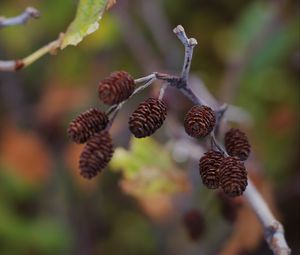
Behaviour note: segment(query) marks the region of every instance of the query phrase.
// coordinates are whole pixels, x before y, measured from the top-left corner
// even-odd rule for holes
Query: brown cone
[[[114,72],[108,77],[101,81],[100,82],[98,86],[98,98],[106,104],[111,105],[117,104],[129,98],[132,93],[133,93],[135,85],[134,79],[132,78],[130,74],[124,71],[118,71]]]
[[[203,234],[205,230],[205,222],[203,217],[201,213],[198,209],[190,209],[189,211],[184,214],[183,221],[185,227],[189,235],[190,239],[195,241],[200,239]]]
[[[201,138],[206,136],[213,130],[215,123],[215,114],[213,110],[209,107],[208,106],[204,106],[196,105],[191,108],[186,115],[184,121],[184,125],[186,133],[191,136],[197,138]]]
[[[236,157],[229,157],[231,156],[224,158],[221,165],[219,169],[220,182],[220,186],[221,186],[225,194],[226,194],[231,197],[240,196],[245,191],[247,184],[247,172],[243,163]]]
[[[202,158],[200,159],[199,166],[200,173],[202,181],[204,185],[211,189],[215,189],[219,187],[219,168],[224,158],[223,154],[217,151],[211,150],[207,152],[206,152]]]
[[[90,137],[99,132],[105,129],[108,123],[108,119],[107,115],[103,112],[94,108],[91,109],[81,114],[69,124],[68,133],[69,136],[74,142],[79,143],[85,143]]]
[[[165,119],[167,114],[167,110],[164,102],[161,100],[153,98],[148,98],[147,100],[141,103],[138,107],[132,114],[129,119],[129,128],[135,137],[140,138],[146,137],[152,135],[155,131],[161,127]]]
[[[113,148],[112,141],[110,135],[107,131],[103,131],[97,134],[90,139],[87,143],[82,152],[80,156],[79,164],[80,168],[80,174],[85,178],[90,179],[96,176],[102,169],[106,167],[110,160],[113,154]]]
[[[246,134],[241,131],[242,130],[231,128],[225,135],[225,146],[227,151],[229,155],[233,156],[237,156],[241,160],[243,161],[247,159],[250,153],[250,145],[247,137]]]

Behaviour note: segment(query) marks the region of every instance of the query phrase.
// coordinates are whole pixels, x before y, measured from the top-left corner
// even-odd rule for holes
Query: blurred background
[[[137,140],[131,138],[127,125],[128,116],[148,95],[157,95],[160,85],[156,84],[128,102],[116,119],[111,131],[116,151],[110,166],[92,181],[85,180],[79,176],[78,161],[82,146],[71,143],[66,134],[67,125],[75,116],[91,107],[107,108],[97,100],[97,82],[116,70],[126,70],[137,78],[147,75],[154,71],[180,73],[185,50],[171,30],[179,24],[183,25],[188,36],[198,39],[191,69],[191,87],[215,107],[217,101],[231,104],[225,117],[235,126],[239,126],[249,135],[253,152],[247,163],[249,174],[278,218],[284,225],[288,243],[295,254],[300,254],[299,225],[299,74],[300,62],[299,39],[299,2],[284,0],[253,0],[249,1],[201,0],[178,1],[166,0],[118,0],[116,5],[105,14],[98,31],[89,36],[77,47],[70,47],[54,56],[48,55],[18,73],[0,73],[0,255],[75,254],[149,255],[154,254],[178,255],[209,254],[272,254],[263,238],[262,229],[255,216],[241,198],[229,200],[203,186],[198,171],[198,162],[203,152],[205,142],[187,138],[182,129],[183,116],[192,105],[187,99],[174,89],[168,89],[164,97],[168,105],[168,117],[163,127],[151,138]],[[0,29],[0,59],[5,60],[24,57],[55,38],[65,30],[75,15],[77,1],[0,0],[0,16],[16,16],[28,6],[33,6],[41,11],[41,19],[31,20],[25,25]]]

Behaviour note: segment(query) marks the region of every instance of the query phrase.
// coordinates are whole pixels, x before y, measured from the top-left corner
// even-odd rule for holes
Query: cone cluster
[[[250,152],[250,145],[247,137],[245,133],[238,129],[232,128],[225,134],[225,146],[227,151],[229,155],[238,157],[242,161],[246,160],[249,156]]]
[[[94,108],[91,109],[81,114],[69,124],[68,133],[69,136],[74,142],[79,143],[84,143],[91,137],[97,133],[105,129],[108,123],[108,116],[103,112]]]
[[[221,187],[225,194],[231,197],[241,196],[247,185],[247,172],[243,163],[236,157],[224,157],[222,153],[216,151],[210,150],[200,159],[199,168],[202,181],[204,185],[211,189],[215,189]]]
[[[129,98],[130,96],[133,92],[135,87],[135,83],[133,78],[132,78],[130,74],[124,71],[116,71],[111,74],[106,78],[99,83],[98,88],[98,96],[101,101],[108,105],[112,105],[117,104]]]
[[[129,119],[129,128],[132,133],[135,137],[140,138],[146,137],[152,135],[155,131],[161,127],[167,115],[167,111],[165,103],[161,100],[154,98],[149,98],[141,103],[138,107],[132,114]]]
[[[217,151],[211,150],[207,152],[206,152],[202,158],[200,159],[199,166],[200,174],[203,184],[209,188],[210,189],[215,189],[219,187],[219,177],[218,173],[221,163],[224,158],[223,154]]]
[[[200,106],[201,105],[196,105],[191,108],[186,115],[184,121],[184,125],[186,133],[191,136],[195,138],[202,138],[208,135],[213,129],[215,125],[216,120],[214,111],[209,107],[204,105]]]
[[[109,133],[107,131],[103,131],[93,136],[93,137],[88,141],[83,150],[80,156],[79,164],[80,168],[80,174],[85,178],[90,179],[96,176],[102,169],[106,167],[110,160],[113,154],[113,149],[112,140]]]

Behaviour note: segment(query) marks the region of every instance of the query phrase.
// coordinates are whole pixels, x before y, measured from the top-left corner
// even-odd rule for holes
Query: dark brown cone
[[[196,105],[191,108],[186,115],[184,121],[184,125],[186,133],[191,136],[197,138],[201,138],[207,136],[213,129],[214,128],[216,119],[215,118],[215,114],[213,110],[209,107],[208,106],[204,106]]]
[[[241,131],[242,130],[231,128],[225,135],[225,146],[227,151],[229,155],[233,156],[237,156],[241,160],[243,161],[247,159],[250,153],[250,145],[247,137],[246,134]]]
[[[211,189],[215,189],[219,187],[219,168],[224,158],[223,154],[217,151],[211,150],[207,152],[206,152],[202,158],[200,159],[199,166],[200,173],[202,181],[204,185]]]
[[[165,119],[167,114],[167,110],[164,102],[161,100],[153,98],[148,98],[147,100],[141,103],[138,107],[132,114],[129,119],[129,128],[135,137],[140,138],[146,137],[152,135],[155,131],[161,127]]]
[[[245,191],[247,184],[247,172],[243,163],[236,157],[230,157],[231,156],[224,158],[224,159],[221,164],[219,169],[220,185],[223,189],[224,193],[231,197],[240,196]]]
[[[112,141],[110,135],[107,131],[103,131],[100,133],[94,135],[87,143],[82,152],[80,156],[79,164],[80,168],[80,174],[85,178],[90,179],[96,176],[102,169],[106,167],[110,160],[113,154],[113,148]]]
[[[80,114],[78,117],[69,124],[68,133],[69,136],[74,142],[79,143],[84,143],[91,137],[95,134],[105,129],[109,121],[107,115],[103,112],[94,108]]]
[[[108,77],[101,81],[100,82],[98,86],[98,98],[106,104],[111,105],[117,104],[129,98],[132,93],[133,93],[135,85],[134,79],[132,78],[130,74],[125,71],[118,71],[114,72]]]
[[[218,192],[217,195],[219,199],[220,203],[220,211],[222,215],[228,222],[233,223],[237,220],[239,210],[241,209],[243,203],[241,199],[241,197],[231,198],[230,198],[227,196],[222,192]]]
[[[184,214],[183,221],[185,227],[189,235],[190,239],[195,241],[200,239],[203,234],[205,230],[205,222],[203,217],[201,213],[198,209],[190,209],[189,211]]]

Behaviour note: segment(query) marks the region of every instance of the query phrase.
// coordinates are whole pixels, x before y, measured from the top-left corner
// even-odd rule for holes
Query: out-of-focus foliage
[[[116,151],[110,166],[91,182],[83,179],[79,176],[78,161],[82,146],[69,143],[66,132],[68,122],[82,111],[94,106],[106,109],[97,100],[96,89],[98,81],[114,70],[127,70],[136,78],[146,75],[153,71],[179,72],[182,64],[183,48],[171,29],[179,24],[183,25],[188,35],[197,39],[199,44],[195,49],[191,73],[201,77],[208,88],[217,98],[239,106],[251,114],[253,126],[243,127],[249,136],[254,153],[246,166],[253,176],[270,204],[274,204],[285,227],[288,242],[296,255],[300,250],[298,241],[299,209],[294,207],[299,198],[298,183],[299,155],[299,17],[294,1],[265,1],[261,0],[239,1],[214,0],[210,1],[138,0],[128,1],[120,0],[104,13],[99,29],[87,37],[76,47],[68,47],[54,56],[46,56],[31,66],[17,73],[0,73],[0,254],[14,255],[41,254],[215,254],[221,251],[247,252],[251,254],[272,254],[261,240],[261,229],[248,209],[242,208],[243,220],[231,224],[224,219],[217,196],[202,186],[198,171],[198,159],[184,160],[191,155],[200,156],[189,148],[177,148],[177,151],[189,150],[181,160],[174,160],[173,142],[177,135],[172,132],[182,125],[183,115],[191,106],[189,102],[172,89],[168,89],[165,96],[168,106],[168,114],[165,124],[152,139],[131,140],[127,125],[129,115],[139,103],[151,94],[156,95],[156,90],[146,91],[131,99],[122,110],[111,129]],[[0,30],[0,59],[17,59],[27,55],[54,38],[68,27],[76,13],[77,1],[0,0],[0,15],[13,16],[19,13],[28,5],[34,6],[41,11],[42,17],[23,26],[11,27]],[[207,223],[207,230],[200,241],[196,243],[189,240],[181,223],[181,215],[187,210],[194,207],[202,209]],[[252,224],[242,224],[246,217]]]

